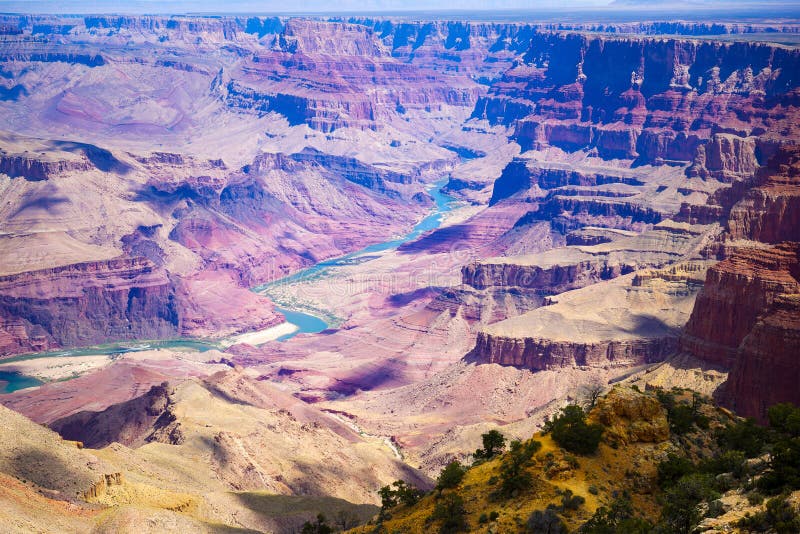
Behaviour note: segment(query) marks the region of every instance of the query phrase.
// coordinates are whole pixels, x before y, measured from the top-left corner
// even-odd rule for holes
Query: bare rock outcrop
[[[100,412],[82,411],[52,422],[49,427],[59,433],[64,439],[82,442],[86,447],[98,449],[115,442],[131,447],[142,446],[155,433],[168,425],[170,406],[172,402],[170,398],[170,386],[166,383],[152,387],[146,394],[122,403],[113,405]]]
[[[616,366],[623,367],[658,362],[674,352],[678,342],[674,336],[665,338],[618,341],[572,342],[565,340],[554,341],[549,339],[523,338],[495,336],[479,331],[474,349],[467,358],[475,358],[482,363],[494,363],[538,371],[566,367],[597,367]]]
[[[772,405],[783,402],[790,402],[796,405],[800,405],[800,314],[800,294],[778,295],[767,312],[760,317],[740,344],[722,396],[722,401],[739,414],[757,417],[763,421],[767,410]]]
[[[800,61],[800,52],[755,42],[728,43],[666,39],[605,37],[541,32],[533,35],[522,63],[508,71],[476,105],[474,116],[514,126],[513,138],[526,150],[556,147],[569,152],[588,149],[604,159],[629,159],[641,164],[692,163],[698,154],[698,168],[710,176],[728,178],[753,166],[754,142],[748,136],[755,135],[778,140],[797,131],[793,113],[778,111],[778,102],[794,110],[799,80],[795,77]],[[712,139],[716,133],[726,134]]]
[[[660,361],[676,351],[680,329],[688,317],[694,303],[694,297],[700,286],[703,270],[699,264],[687,263],[676,267],[650,272],[648,277],[639,278],[630,275],[561,294],[547,305],[483,328],[478,334],[475,348],[464,358],[481,363],[495,363],[530,369],[536,371],[569,367],[607,368],[632,366]],[[657,317],[652,313],[656,307],[661,310]]]
[[[668,440],[670,436],[670,430],[666,410],[654,396],[645,394],[626,387],[615,387],[605,396],[598,400],[590,415],[591,419],[601,424],[605,427],[603,438],[606,442],[621,445],[639,442],[658,443]]]
[[[705,227],[674,224],[670,221],[642,234],[620,231],[606,231],[604,235],[614,235],[615,240],[588,246],[570,246],[525,256],[489,258],[470,263],[462,268],[462,283],[477,289],[498,288],[511,288],[532,289],[544,295],[551,295],[587,286],[605,280],[609,280],[643,268],[660,268],[682,257],[696,252],[702,246],[711,230]]]
[[[45,161],[39,158],[34,158],[17,155],[5,155],[0,152],[0,173],[5,174],[13,178],[18,177],[22,177],[28,180],[35,181],[46,180],[55,175],[71,171],[86,171],[93,167],[88,160],[66,161],[68,160]]]
[[[240,67],[236,80],[227,84],[224,93],[228,105],[257,113],[276,112],[285,116],[291,125],[306,123],[312,128],[328,132],[345,127],[380,130],[384,120],[404,114],[412,108],[429,110],[446,106],[471,107],[482,92],[481,87],[468,77],[456,72],[437,76],[432,69],[400,61],[392,56],[373,30],[362,25],[295,19],[289,19],[270,50],[260,51]]]

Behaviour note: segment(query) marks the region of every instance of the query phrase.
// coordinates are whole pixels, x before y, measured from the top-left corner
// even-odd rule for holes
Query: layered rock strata
[[[779,143],[781,138],[797,136],[796,124],[780,106],[796,107],[800,53],[796,50],[758,43],[727,43],[665,39],[613,38],[572,34],[536,33],[521,65],[509,70],[476,105],[474,115],[494,123],[514,125],[513,137],[525,150],[557,147],[565,151],[590,150],[605,159],[629,159],[641,164],[659,164],[698,161],[699,166],[707,166],[709,172],[725,175],[746,161],[754,143],[748,136],[758,136],[761,143]],[[734,135],[711,144],[709,140],[716,133]]]
[[[669,221],[648,232],[641,234],[618,232],[614,241],[588,246],[575,245],[526,256],[513,256],[482,259],[462,267],[462,283],[478,289],[495,288],[509,288],[532,289],[542,294],[551,295],[587,286],[603,280],[609,280],[645,268],[661,268],[685,256],[697,255],[716,231],[715,227],[692,226],[679,224]]]
[[[678,345],[679,333],[693,306],[695,296],[702,282],[703,264],[689,263],[661,271],[650,271],[647,277],[624,276],[608,282],[560,294],[547,305],[521,315],[483,328],[478,334],[475,347],[465,358],[480,363],[498,363],[537,371],[565,367],[624,367],[660,361],[675,351]]]
[[[179,330],[179,317],[173,289],[167,274],[144,258],[132,258],[95,262],[89,262],[0,277],[0,312],[6,325],[20,324],[22,331],[19,336],[10,336],[2,350],[6,354],[44,346],[78,346],[120,339],[150,339],[176,336]]]

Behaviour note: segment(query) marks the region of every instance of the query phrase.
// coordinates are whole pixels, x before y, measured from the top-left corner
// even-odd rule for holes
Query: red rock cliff
[[[750,136],[767,137],[776,141],[799,134],[795,114],[800,76],[800,51],[759,43],[727,43],[665,39],[604,37],[540,32],[533,35],[523,63],[507,71],[477,103],[473,116],[515,126],[514,138],[524,150],[557,147],[566,151],[591,150],[604,158],[624,158],[642,163],[693,162],[697,154],[708,173],[722,176],[752,169],[752,141],[742,140]],[[714,133],[733,135],[737,139],[727,138],[702,150]]]
[[[794,244],[784,244],[774,247],[750,247],[738,249],[731,257],[709,268],[704,287],[698,296],[691,316],[685,328],[681,343],[683,349],[704,360],[720,365],[730,367],[736,359],[737,350],[760,316],[766,312],[780,295],[800,292],[797,276],[798,262],[797,255],[800,245]]]
[[[760,170],[757,176],[758,186],[749,190],[741,201],[734,205],[730,213],[728,223],[729,233],[733,239],[749,239],[767,243],[777,243],[783,241],[800,241],[800,148],[787,148],[771,159],[768,165]]]
[[[791,402],[800,407],[800,294],[778,296],[766,313],[762,315],[742,342],[737,352],[735,362],[731,371],[722,396],[722,401],[740,414],[755,417],[763,421],[767,408],[777,403]]]
[[[173,288],[165,272],[143,258],[124,259],[88,262],[0,277],[0,322],[17,326],[16,331],[4,329],[0,351],[0,355],[4,355],[55,346],[80,346],[122,339],[150,339],[176,336],[179,322],[174,299]],[[39,339],[35,345],[30,339]]]

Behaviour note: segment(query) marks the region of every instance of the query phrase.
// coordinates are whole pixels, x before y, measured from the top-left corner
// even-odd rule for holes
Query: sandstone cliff
[[[698,296],[695,308],[686,326],[681,343],[683,349],[707,361],[729,367],[734,363],[736,352],[743,339],[751,330],[759,316],[769,309],[779,295],[800,292],[800,284],[793,274],[796,270],[798,245],[785,244],[774,247],[739,248],[731,257],[715,265],[709,269],[703,289]]]
[[[372,30],[358,25],[290,19],[270,50],[260,51],[238,69],[236,81],[230,81],[225,90],[227,105],[260,113],[272,111],[285,115],[292,125],[303,123],[326,132],[345,127],[378,130],[390,118],[405,114],[408,109],[430,109],[446,106],[471,107],[482,90],[474,81],[459,73],[435,74],[433,70],[402,62],[392,57]]]
[[[0,277],[0,311],[6,324],[22,324],[26,335],[11,339],[3,348],[3,354],[19,352],[30,346],[23,340],[45,336],[50,341],[47,345],[77,346],[121,339],[149,339],[174,336],[178,333],[179,320],[172,286],[165,272],[143,258],[133,258],[84,263]]]
[[[574,34],[537,33],[533,36],[523,64],[508,71],[476,105],[473,116],[515,126],[513,138],[526,150],[552,146],[568,151],[591,150],[604,158],[635,159],[638,163],[661,164],[674,161],[693,162],[698,149],[707,143],[719,124],[741,137],[756,135],[779,142],[781,137],[796,135],[796,125],[789,116],[777,111],[775,105],[794,106],[800,79],[796,79],[800,58],[798,51],[757,43],[724,43],[683,41],[668,39],[633,39],[583,36]],[[727,172],[740,165],[752,166],[747,157],[753,141],[729,140],[706,149],[702,158],[712,171]]]
[[[698,296],[695,308],[681,338],[681,349],[705,361],[730,369],[729,379],[719,394],[721,400],[742,414],[763,419],[768,406],[777,402],[797,402],[797,383],[796,296],[800,292],[799,239],[797,222],[800,193],[798,149],[784,148],[756,173],[748,188],[733,187],[720,204],[730,205],[727,223],[727,241],[716,247],[726,259],[710,269],[703,289]],[[772,247],[764,243],[779,243]]]
[[[728,220],[728,229],[732,239],[749,239],[766,243],[777,243],[783,241],[800,241],[800,150],[794,148],[781,151],[770,160],[768,165],[760,169],[756,177],[756,187],[749,190],[739,202],[732,207]]]
[[[462,268],[462,283],[478,289],[495,288],[520,288],[537,290],[540,294],[551,295],[586,286],[633,272],[638,269],[663,267],[681,258],[697,254],[716,231],[716,227],[691,226],[676,224],[669,221],[648,232],[637,234],[630,232],[608,232],[615,240],[589,246],[575,245],[524,256],[488,258],[471,263]]]
[[[724,390],[721,396],[724,403],[740,414],[753,416],[763,421],[767,409],[774,404],[788,402],[800,406],[800,367],[798,358],[800,354],[800,293],[777,296],[771,306],[755,323],[738,348],[734,363]]]
[[[673,268],[649,272],[647,277],[625,276],[603,283],[563,293],[546,305],[523,314],[488,326],[479,331],[475,347],[465,358],[469,361],[516,366],[536,371],[566,367],[607,368],[639,365],[663,360],[677,349],[680,329],[688,317],[701,282],[702,264],[687,263]],[[652,313],[655,306],[660,309],[657,316]]]

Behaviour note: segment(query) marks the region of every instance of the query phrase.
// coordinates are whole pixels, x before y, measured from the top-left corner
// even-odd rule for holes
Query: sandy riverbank
[[[267,342],[275,340],[285,335],[291,334],[298,330],[298,327],[291,323],[285,322],[278,325],[262,330],[241,334],[227,338],[220,343],[224,347],[232,346],[236,344],[243,343],[256,346]]]
[[[104,367],[113,361],[112,357],[105,355],[91,355],[87,356],[59,356],[38,358],[13,362],[4,364],[0,363],[0,371],[13,372],[32,377],[45,381],[52,381],[70,378]]]

